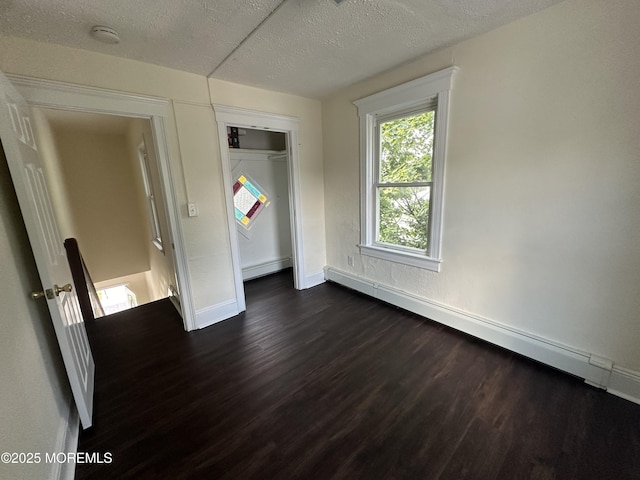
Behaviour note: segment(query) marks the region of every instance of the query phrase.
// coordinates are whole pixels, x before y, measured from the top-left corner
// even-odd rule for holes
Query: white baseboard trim
[[[614,364],[610,361],[576,349],[499,323],[494,321],[407,293],[403,291],[369,281],[330,267],[325,267],[326,279],[425,317],[509,350],[584,379],[587,383],[609,391],[611,393],[636,403],[640,403],[640,373],[625,369]]]
[[[68,402],[69,408],[66,416],[61,420],[56,441],[56,448],[53,452],[77,453],[78,442],[80,427],[79,417],[72,397],[68,395]],[[51,478],[59,480],[73,480],[75,476],[75,462],[64,462],[60,463],[56,462],[54,465]]]
[[[182,308],[179,296],[173,295],[171,295],[168,297],[182,318],[183,316]]]
[[[181,303],[180,296],[177,289],[174,285],[170,284],[169,283],[168,290],[168,297],[182,317],[183,316],[182,307]]]
[[[310,275],[306,275],[304,279],[304,285],[301,289],[306,289],[314,287],[321,284],[325,282],[325,271],[321,271]]]
[[[614,365],[612,371],[607,391],[615,395],[640,405],[640,376],[637,372]]]
[[[274,273],[289,267],[291,267],[292,263],[291,258],[284,258],[267,262],[243,268],[242,269],[242,275],[244,281],[256,278]]]
[[[232,317],[240,313],[238,307],[237,301],[234,299],[214,305],[196,311],[196,329],[204,328]]]

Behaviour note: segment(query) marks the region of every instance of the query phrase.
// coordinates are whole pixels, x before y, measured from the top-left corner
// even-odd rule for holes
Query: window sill
[[[404,252],[379,246],[367,245],[360,245],[360,252],[364,255],[403,264],[438,272],[440,271],[441,260],[432,258],[427,256],[416,253]]]
[[[163,244],[157,240],[152,240],[152,244],[161,252],[164,254],[164,251]]]

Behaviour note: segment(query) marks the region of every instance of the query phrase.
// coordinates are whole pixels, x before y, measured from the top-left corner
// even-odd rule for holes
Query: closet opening
[[[258,129],[233,126],[227,126],[227,131],[235,223],[239,256],[243,283],[289,269],[293,266],[293,246],[291,230],[290,194],[289,183],[289,155],[287,147],[287,133]]]

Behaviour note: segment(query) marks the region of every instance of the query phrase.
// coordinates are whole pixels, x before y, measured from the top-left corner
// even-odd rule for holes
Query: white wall
[[[220,304],[235,298],[229,234],[226,215],[221,165],[219,160],[217,131],[212,109],[207,105],[202,105],[174,102],[174,110],[176,118],[188,201],[198,203],[199,215],[183,223],[192,281],[199,288],[194,288],[194,298],[196,309],[201,309]]]
[[[135,180],[138,167],[131,161],[125,134],[106,134],[53,127],[59,153],[72,216],[75,226],[75,236],[94,283],[146,271],[150,268],[148,250],[149,238],[148,227],[143,220],[146,214],[138,199],[138,186]]]
[[[80,128],[73,124],[53,127],[41,108],[33,108],[32,113],[40,153],[45,163],[45,172],[55,211],[63,237],[82,237],[84,233],[98,233],[97,240],[82,240],[83,254],[87,258],[87,250],[91,250],[95,261],[91,262],[90,273],[99,286],[127,283],[137,295],[140,304],[167,297],[169,285],[176,283],[171,247],[161,252],[151,241],[150,219],[137,149],[145,137],[152,171],[152,180],[157,196],[159,219],[166,245],[171,245],[167,236],[168,226],[150,123],[147,119],[124,119],[126,134],[104,137],[99,125],[83,124]],[[106,213],[109,208],[116,208],[119,202],[125,205],[132,203],[135,197],[137,201],[133,208],[120,209],[117,223]],[[60,134],[64,158],[60,158],[56,132]],[[99,119],[98,115],[77,114],[86,116],[85,122]],[[95,169],[95,162],[101,163],[106,170]],[[76,141],[76,132],[80,140],[86,136],[89,131],[88,141]],[[81,217],[85,220],[78,226],[74,217]],[[132,268],[149,268],[133,274]],[[109,226],[107,236],[99,230]],[[102,268],[105,264],[110,266],[107,272]],[[130,225],[122,228],[127,221]],[[116,237],[120,243],[113,242]],[[65,158],[68,164],[65,170]]]
[[[63,446],[57,442],[65,431],[71,397],[60,353],[49,314],[44,301],[35,302],[29,298],[29,292],[42,288],[12,185],[4,154],[0,147],[0,273],[0,379],[0,445],[3,452],[43,452],[61,451]],[[0,463],[0,478],[50,478],[57,465],[43,463],[37,464],[10,464]]]
[[[163,192],[158,160],[149,120],[137,119],[131,121],[126,137],[130,161],[135,177],[131,178],[135,183],[140,207],[146,227],[146,247],[149,265],[149,270],[146,276],[149,281],[149,301],[159,300],[166,297],[170,284],[175,287],[176,281],[173,253],[169,231],[167,213]],[[142,142],[145,146],[149,165],[152,187],[154,192],[161,237],[163,244],[162,252],[152,241],[151,224],[152,220],[144,187],[138,148]],[[139,296],[138,303],[143,303]]]
[[[640,370],[640,241],[640,164],[638,160],[640,113],[640,57],[636,49],[640,42],[640,10],[634,0],[603,2],[596,0],[569,0],[541,12],[346,89],[323,103],[323,116],[328,265],[338,270],[479,316],[516,329],[613,360],[628,369]],[[442,272],[435,273],[359,255],[359,156],[357,111],[352,101],[451,65],[460,67],[453,86],[446,177]],[[347,255],[355,256],[355,267],[348,266]]]
[[[266,153],[245,152],[230,150],[230,160],[234,181],[240,175],[244,175],[257,183],[268,196],[269,205],[260,212],[253,222],[249,231],[238,225],[238,240],[244,280],[257,276],[272,273],[290,265],[290,260],[292,256],[291,227],[289,209],[288,174],[287,156],[274,157]]]
[[[321,103],[316,100],[213,80],[200,76],[144,63],[51,44],[0,36],[0,70],[5,72],[172,99],[173,113],[167,119],[168,134],[167,143],[185,240],[195,309],[200,311],[234,300],[233,273],[231,266],[229,234],[226,220],[216,124],[209,104],[214,103],[298,117],[301,123],[300,133],[302,210],[301,214],[305,239],[305,271],[309,276],[321,272],[325,264],[324,206]],[[187,200],[197,202],[201,210],[198,217],[188,218],[186,207]]]
[[[307,273],[321,272],[325,261],[324,206],[321,107],[319,101],[221,82],[211,81],[210,86],[204,77],[157,66],[56,45],[9,37],[0,36],[0,68],[3,72],[171,99],[172,112],[166,119],[168,152],[185,240],[195,309],[204,310],[226,304],[235,298],[228,229],[225,209],[216,125],[210,102],[296,116],[300,122],[303,231],[307,241],[304,260]],[[46,313],[25,299],[24,294],[32,289],[35,274],[24,234],[15,239],[20,220],[16,210],[2,202],[0,206],[0,262],[3,274],[0,280],[0,303],[2,327],[0,381],[15,388],[1,390],[0,412],[3,426],[0,432],[0,443],[7,449],[18,451],[56,451],[54,443],[62,415],[68,405],[65,395],[67,381],[60,382],[55,370],[61,364],[54,348],[41,331],[45,328],[41,322]],[[5,475],[6,466],[1,465],[0,478],[47,478],[46,465],[40,464],[37,472],[11,471]],[[200,216],[187,218],[186,202],[191,199],[199,203]]]
[[[0,36],[0,69],[4,72],[134,93],[205,105],[209,102],[206,78],[200,76],[143,63],[50,44]],[[198,227],[208,224],[210,219],[197,218],[189,219],[186,215],[186,185],[183,175],[183,163],[208,162],[206,158],[189,158],[189,149],[183,156],[180,150],[175,116],[171,113],[166,119],[167,143],[177,200],[182,209],[180,221],[196,227],[195,231],[199,233]],[[229,284],[233,282],[231,267],[226,272],[224,266],[213,265],[211,269],[191,280],[192,287],[197,307],[208,306],[209,279],[230,277]],[[201,119],[191,117],[188,113],[180,119],[187,130]],[[205,248],[216,251],[228,249],[228,246],[216,244],[212,238]],[[194,252],[187,250],[190,263],[197,263],[202,252]],[[230,298],[226,293],[222,292],[222,300]],[[218,230],[228,228],[220,223]],[[216,130],[212,118],[210,128]]]

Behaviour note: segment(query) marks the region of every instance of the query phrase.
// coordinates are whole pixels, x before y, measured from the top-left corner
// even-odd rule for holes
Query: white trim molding
[[[321,271],[313,274],[308,275],[305,277],[303,289],[307,289],[312,288],[325,282],[325,271]]]
[[[611,361],[541,337],[510,327],[480,316],[475,315],[386,286],[378,284],[331,267],[325,267],[326,279],[409,311],[537,361],[584,379],[586,383],[608,391],[615,395],[640,404],[640,372],[636,372],[617,366]]]
[[[303,290],[306,280],[304,266],[304,242],[301,215],[300,184],[300,161],[299,136],[300,122],[298,118],[282,115],[256,111],[221,105],[213,105],[218,129],[220,155],[222,167],[228,228],[229,232],[236,298],[239,311],[244,311],[246,307],[236,221],[234,212],[230,155],[227,139],[227,126],[233,126],[281,132],[287,134],[287,151],[289,156],[288,171],[289,206],[291,221],[292,258],[294,275],[294,288]]]
[[[5,74],[11,82],[27,100],[31,106],[58,108],[75,111],[123,115],[143,118],[153,116],[167,116],[169,101],[161,98],[68,83],[13,74]]]
[[[450,96],[454,74],[458,71],[458,67],[453,66],[352,102],[357,106],[360,120],[361,220],[361,238],[359,247],[361,254],[434,271],[440,272],[442,230],[444,203],[445,167]],[[433,170],[430,184],[431,192],[429,211],[429,225],[423,227],[428,230],[428,245],[426,250],[411,249],[380,242],[378,238],[378,212],[379,198],[378,190],[381,185],[379,177],[379,149],[378,122],[383,121],[391,115],[407,115],[429,110],[435,110],[433,154]]]
[[[241,312],[236,301],[237,300],[234,299],[223,302],[201,309],[196,312],[196,328],[199,329],[205,328],[214,324],[233,317]]]
[[[244,281],[275,273],[291,266],[291,258],[284,258],[270,261],[242,268],[242,273]]]
[[[607,391],[615,395],[640,405],[640,372],[636,372],[616,365],[614,365],[611,374]]]
[[[107,114],[149,119],[154,137],[162,182],[162,190],[167,208],[171,244],[174,248],[175,267],[181,299],[180,308],[185,330],[189,331],[196,328],[195,316],[189,270],[182,227],[180,220],[180,210],[176,200],[173,178],[167,143],[167,120],[172,114],[169,101],[166,99],[67,83],[17,75],[6,75],[24,97],[30,106],[52,108],[72,111]]]
[[[73,453],[77,453],[77,449],[80,429],[80,421],[73,397],[69,396],[67,403],[69,406],[67,413],[61,420],[57,435],[55,452]],[[62,463],[54,463],[51,475],[51,478],[59,480],[73,480],[75,475],[75,462],[64,462]]]

